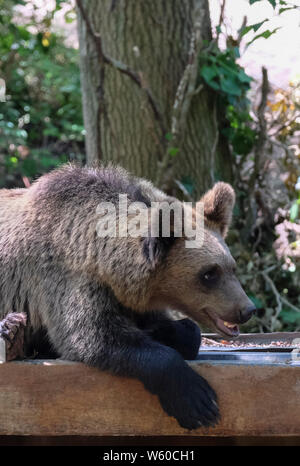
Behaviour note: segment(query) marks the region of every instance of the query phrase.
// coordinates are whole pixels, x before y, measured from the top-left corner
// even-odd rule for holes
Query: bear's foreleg
[[[129,338],[125,331],[123,335],[121,329],[115,337],[116,345],[107,346],[105,352],[98,356],[98,366],[115,374],[135,378],[141,381],[147,390],[158,396],[162,407],[168,415],[175,417],[181,427],[191,430],[201,426],[214,426],[219,418],[216,394],[206,381],[190,367],[176,350],[153,340],[146,335],[142,337],[139,333],[135,342],[132,333]]]
[[[69,359],[86,363],[117,375],[136,378],[141,381],[150,392],[157,395],[162,407],[169,416],[175,417],[181,426],[188,429],[194,429],[200,426],[212,426],[218,421],[219,415],[215,393],[203,377],[198,374],[188,365],[177,351],[154,340],[135,324],[122,310],[119,305],[109,293],[103,292],[98,294],[91,285],[88,295],[80,298],[76,289],[72,293],[72,300],[66,298],[65,303],[66,307],[60,311],[59,315],[52,313],[53,318],[57,315],[58,320],[53,322],[53,327],[48,329],[52,343],[63,359]],[[61,306],[65,300],[60,300]]]
[[[139,317],[139,326],[152,338],[157,341],[174,349],[180,353],[185,360],[195,360],[198,354],[201,342],[201,334],[199,326],[191,320],[187,318],[179,320],[174,320],[168,317],[167,313],[159,312],[153,312]]]

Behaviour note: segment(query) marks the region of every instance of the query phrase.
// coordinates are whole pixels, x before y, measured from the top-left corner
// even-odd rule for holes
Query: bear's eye
[[[201,273],[200,274],[201,281],[204,285],[209,286],[214,286],[218,282],[220,275],[220,271],[217,265],[206,270]]]

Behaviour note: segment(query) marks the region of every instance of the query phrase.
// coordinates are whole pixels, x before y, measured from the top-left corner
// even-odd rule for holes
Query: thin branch
[[[240,46],[243,35],[244,28],[246,27],[247,23],[247,16],[244,16],[243,19],[241,26],[238,32],[237,41],[237,45]]]
[[[221,7],[219,21],[218,25],[221,26],[223,22],[224,18],[225,7],[226,5],[226,0],[223,0]]]
[[[101,136],[100,123],[102,115],[106,116],[106,111],[104,91],[105,67],[104,69],[105,58],[103,52],[102,43],[100,35],[95,32],[83,6],[81,0],[76,0],[77,6],[85,23],[88,33],[92,39],[94,43],[100,67],[99,82],[97,88],[98,102],[98,106],[96,120],[97,124],[96,125],[97,132],[96,137],[96,145],[98,153],[98,160],[101,160],[103,157],[102,151]]]
[[[219,20],[217,28],[217,35],[216,40],[217,44],[219,42],[220,30],[221,27],[223,23],[224,19],[225,8],[226,4],[226,0],[223,0],[221,5],[220,14]]]
[[[267,138],[267,122],[265,116],[265,112],[267,104],[267,99],[269,91],[269,86],[268,73],[266,68],[262,67],[262,79],[261,96],[261,100],[257,112],[259,130],[257,142],[255,148],[255,160],[254,175],[255,179],[259,174],[260,168],[262,161],[262,154],[264,153],[264,149]]]
[[[292,309],[293,310],[297,312],[300,312],[300,309],[299,308],[295,306],[291,303],[284,297],[281,297],[282,302]]]
[[[104,57],[102,46],[101,36],[97,33],[95,31],[84,8],[81,0],[76,0],[76,3],[80,11],[82,18],[83,18],[90,36],[91,36],[93,40],[96,47],[97,54],[99,59],[102,61]]]
[[[219,140],[219,132],[217,116],[217,103],[215,98],[213,106],[213,119],[215,135],[215,139],[211,150],[211,161],[210,165],[211,165],[210,171],[211,179],[211,183],[213,184],[215,180],[214,172],[215,164],[215,156]]]
[[[165,126],[164,128],[163,118],[150,89],[144,85],[144,83],[141,78],[140,75],[127,65],[122,62],[111,57],[106,54],[103,49],[101,37],[99,33],[95,32],[93,27],[83,6],[81,0],[76,0],[77,5],[85,22],[88,31],[94,42],[99,60],[104,62],[105,64],[109,65],[131,78],[132,81],[141,89],[145,92],[149,104],[153,111],[154,115],[160,126],[163,136],[166,132]]]
[[[204,86],[203,84],[200,84],[195,90],[193,93],[193,96],[196,96],[197,95],[203,90]]]
[[[254,253],[257,249],[260,243],[261,243],[262,237],[262,230],[261,225],[258,225],[257,228],[257,232],[258,232],[256,241],[255,242],[253,246],[252,247],[252,252]]]
[[[248,182],[248,209],[245,222],[242,233],[244,240],[248,240],[256,223],[257,215],[257,203],[255,197],[256,188],[261,186],[261,181],[260,177],[261,173],[261,169],[264,163],[263,156],[265,152],[265,147],[267,139],[267,122],[265,116],[265,112],[269,90],[269,83],[267,69],[262,66],[262,75],[261,98],[257,112],[258,135],[254,149],[254,167]]]
[[[177,89],[171,115],[171,135],[163,158],[159,166],[155,183],[160,186],[167,170],[170,160],[171,155],[170,152],[172,148],[180,149],[186,126],[187,118],[193,96],[201,91],[203,87],[201,85],[196,88],[198,71],[198,55],[203,43],[201,35],[201,29],[203,22],[204,14],[204,10],[199,7],[195,9],[195,15],[194,27],[192,32],[188,57],[188,62],[182,76]],[[168,183],[172,176],[172,169],[168,171]]]
[[[283,130],[287,128],[298,120],[300,116],[300,113],[296,113],[292,119],[284,124],[283,124],[276,129],[273,133],[269,134],[270,137],[273,137],[277,135]],[[275,120],[270,127],[273,128],[277,123],[277,121]]]
[[[192,201],[192,197],[185,187],[180,181],[180,180],[175,179],[174,182],[179,188],[181,190],[185,197],[186,198],[190,201]]]
[[[286,153],[291,159],[295,156],[294,155],[288,145],[284,143],[281,141],[279,141],[270,137],[267,138],[270,143],[275,145],[283,149]]]
[[[267,269],[263,271],[259,272],[263,277],[266,282],[267,283],[268,283],[275,297],[277,303],[275,317],[276,319],[282,310],[282,304],[284,304],[293,310],[300,313],[300,309],[288,301],[285,297],[281,296],[281,295],[277,289],[273,281],[268,274],[268,272],[272,271],[277,266],[272,266]]]
[[[265,111],[267,103],[267,99],[269,91],[269,86],[268,73],[266,68],[262,67],[262,75],[261,98],[257,112],[258,136],[257,140],[255,144],[254,153],[254,168],[251,176],[249,181],[249,185],[251,193],[255,192],[254,191],[255,185],[259,175],[261,164],[262,166],[262,156],[267,138],[267,122],[265,116]]]
[[[156,119],[160,125],[163,135],[167,134],[166,133],[166,128],[164,127],[163,118],[150,89],[144,85],[144,83],[141,78],[140,75],[133,70],[128,66],[120,61],[112,58],[106,55],[104,55],[106,63],[110,65],[122,73],[130,77],[138,86],[138,87],[144,91],[147,97],[149,103],[153,111],[154,115]]]
[[[273,281],[270,277],[266,271],[261,271],[260,273],[269,285],[275,297],[277,303],[275,317],[277,317],[281,311],[282,309],[282,300],[280,294],[277,289]]]

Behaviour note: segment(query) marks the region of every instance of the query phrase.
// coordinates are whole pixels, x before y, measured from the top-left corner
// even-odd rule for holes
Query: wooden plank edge
[[[200,428],[190,432],[180,427],[174,419],[167,416],[161,408],[157,397],[146,391],[141,383],[135,380],[113,376],[82,364],[58,360],[34,362],[13,362],[0,365],[0,435],[63,436],[174,436],[178,435],[191,436],[300,436],[300,367],[240,365],[218,365],[193,363],[193,368],[207,379],[217,392],[222,418],[220,423],[214,428]]]

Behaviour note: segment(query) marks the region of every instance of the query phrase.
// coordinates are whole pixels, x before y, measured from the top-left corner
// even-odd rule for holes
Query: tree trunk
[[[198,88],[199,83],[191,73],[197,74],[197,48],[193,42],[197,41],[200,49],[204,39],[211,41],[211,28],[207,0],[101,0],[77,0],[84,119],[86,130],[87,163],[92,164],[96,161],[117,163],[139,176],[146,177],[170,192],[179,186],[183,191],[192,189],[192,198],[196,197],[212,185],[216,178],[229,179],[231,163],[228,149],[224,143],[220,145],[215,97],[209,90]],[[186,72],[190,74],[185,96],[181,99],[179,86],[183,81]],[[198,37],[196,29],[196,18],[198,18]],[[181,112],[178,118],[178,107]]]

